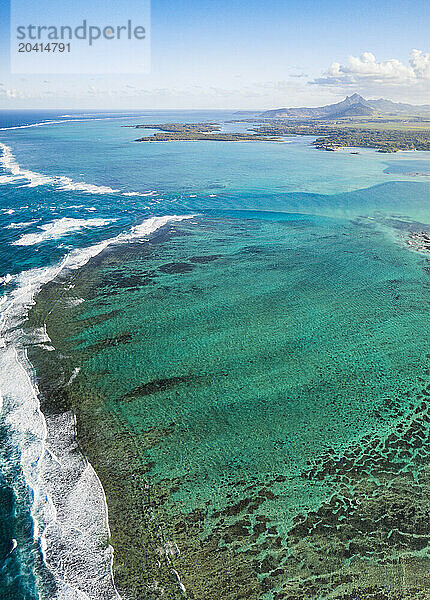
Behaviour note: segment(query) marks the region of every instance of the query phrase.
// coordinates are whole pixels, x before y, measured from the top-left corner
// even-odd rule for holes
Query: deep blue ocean
[[[25,404],[32,378],[21,349],[14,354],[10,349],[24,340],[17,333],[35,294],[68,256],[79,257],[79,251],[121,236],[139,237],[138,226],[150,218],[174,215],[201,215],[264,220],[301,219],[306,214],[317,223],[337,223],[360,218],[370,219],[395,241],[399,231],[390,228],[390,220],[414,223],[414,228],[430,224],[430,156],[424,152],[410,152],[388,155],[362,149],[356,154],[347,149],[334,153],[318,151],[311,144],[313,138],[301,137],[286,138],[285,143],[253,142],[200,142],[137,143],[138,132],[129,126],[144,123],[220,121],[224,131],[240,130],[247,126],[227,123],[238,116],[228,111],[178,111],[104,112],[64,111],[0,111],[0,281],[2,321],[2,349],[5,357],[0,368],[0,390],[3,403],[0,425],[1,450],[0,497],[0,600],[28,600],[63,597],[50,592],[55,578],[44,565],[44,550],[38,518],[42,503],[38,495],[38,460],[43,449],[41,423]],[[22,370],[11,371],[15,359],[19,359]]]

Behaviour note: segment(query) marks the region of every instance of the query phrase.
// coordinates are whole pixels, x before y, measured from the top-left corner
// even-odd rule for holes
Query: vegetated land
[[[430,150],[430,122],[429,117],[384,115],[379,117],[351,117],[331,120],[323,119],[294,119],[290,117],[274,118],[254,118],[233,120],[229,123],[247,123],[254,126],[247,132],[220,132],[221,126],[213,122],[185,124],[177,123],[148,124],[129,126],[138,129],[158,130],[151,135],[139,138],[135,141],[143,142],[188,141],[272,141],[280,142],[284,136],[303,135],[313,136],[317,138],[312,142],[316,148],[328,151],[335,151],[344,147],[374,148],[381,152],[396,152],[400,150]]]
[[[133,127],[137,129],[152,129],[159,130],[154,134],[140,138],[134,141],[143,142],[176,141],[195,141],[197,140],[210,141],[283,141],[277,136],[269,136],[262,132],[255,130],[249,133],[225,133],[220,131],[220,125],[215,123],[195,123],[191,124],[173,123],[164,123],[162,124],[149,124],[130,126],[125,127]]]
[[[330,151],[334,151],[343,147],[353,147],[374,148],[381,152],[386,152],[390,153],[402,150],[413,150],[430,151],[430,130],[423,132],[399,130],[386,130],[384,131],[378,130],[352,129],[339,132],[331,132],[326,136],[317,138],[313,143],[317,148]]]
[[[380,122],[377,127],[365,126],[359,123],[353,124],[349,123],[317,124],[300,124],[296,125],[280,123],[260,126],[257,130],[265,135],[314,135],[319,137],[312,143],[319,149],[332,151],[351,146],[362,148],[375,148],[380,152],[396,152],[400,150],[430,150],[430,128],[416,128],[408,127],[394,128],[391,122],[389,127],[382,127]]]
[[[257,118],[242,120],[240,121],[256,124],[253,130],[265,135],[287,136],[292,135],[309,135],[318,137],[312,143],[319,149],[330,151],[334,151],[344,147],[354,147],[373,148],[381,152],[396,152],[400,150],[430,150],[430,122],[428,118],[420,117],[390,116],[384,115],[384,117],[369,118],[357,117],[332,120],[311,119],[273,118]]]
[[[138,129],[155,129],[167,132],[171,132],[184,133],[189,132],[191,133],[197,131],[202,133],[205,132],[211,132],[220,130],[220,124],[213,122],[200,122],[198,123],[172,123],[150,124],[126,125],[122,127],[130,127]]]

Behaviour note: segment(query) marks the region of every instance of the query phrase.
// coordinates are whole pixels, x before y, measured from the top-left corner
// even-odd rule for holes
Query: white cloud
[[[2,85],[4,84],[1,84],[0,91],[0,95],[9,99],[23,98],[27,97],[25,93],[14,88],[7,88]]]
[[[357,85],[377,87],[398,86],[405,86],[430,87],[430,53],[413,49],[410,54],[409,63],[405,64],[395,58],[383,61],[378,61],[373,53],[365,52],[359,57],[350,56],[346,65],[342,65],[338,62],[333,62],[320,78],[314,79],[311,84],[345,87],[357,86]]]
[[[424,53],[419,50],[412,50],[410,57],[410,64],[417,78],[426,79],[430,79],[430,53]]]

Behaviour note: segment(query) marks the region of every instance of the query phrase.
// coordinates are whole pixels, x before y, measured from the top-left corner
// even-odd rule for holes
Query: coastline
[[[95,393],[89,393],[73,382],[80,368],[69,362],[65,349],[47,348],[42,344],[36,344],[31,349],[31,363],[35,365],[43,412],[56,430],[55,422],[68,414],[72,415],[75,423],[75,443],[89,465],[95,464],[97,471],[96,475],[106,502],[106,526],[113,549],[110,555],[113,582],[118,598],[141,598],[153,593],[155,598],[162,596],[171,600],[178,600],[186,597],[186,590],[174,565],[174,557],[178,549],[165,538],[165,532],[156,519],[153,508],[153,493],[148,483],[138,483],[135,474],[144,475],[149,467],[143,463],[135,441],[123,428],[120,415],[103,408],[105,401]],[[37,330],[50,308],[61,297],[73,296],[67,276],[63,279],[58,277],[43,288],[34,307],[30,312],[27,327],[29,331]],[[105,259],[109,260],[113,253],[124,253],[144,252],[149,240],[144,244],[137,241],[105,249],[91,260],[97,263]],[[166,230],[167,221],[157,232],[153,231],[150,240],[157,236],[162,240],[170,234]],[[56,338],[62,339],[64,334],[63,324],[60,325],[61,334],[52,320],[49,325],[54,331]],[[78,270],[73,277],[73,291],[81,274]],[[116,470],[117,462],[114,457],[121,457],[120,470]],[[107,509],[115,517],[109,521]],[[66,329],[68,336],[74,331]],[[133,558],[137,551],[138,562]],[[127,505],[122,501],[127,497]]]
[[[2,378],[2,394],[4,398],[5,420],[14,444],[21,450],[21,464],[26,482],[33,494],[32,514],[34,525],[34,538],[38,540],[44,564],[54,581],[55,590],[50,597],[55,598],[119,598],[115,591],[111,575],[106,567],[111,561],[112,548],[92,536],[84,537],[83,532],[89,528],[80,505],[75,513],[70,515],[65,507],[70,506],[74,489],[86,482],[87,493],[82,488],[80,501],[87,505],[92,504],[91,522],[100,533],[107,529],[107,513],[94,471],[77,451],[75,440],[74,420],[65,414],[61,421],[49,419],[41,411],[39,401],[39,390],[35,381],[35,372],[27,358],[27,348],[17,338],[13,339],[6,330],[3,337],[7,349],[3,355],[1,364]],[[86,556],[88,572],[93,574],[94,580],[87,581],[87,576],[75,568],[82,562],[82,556]],[[68,545],[68,553],[64,553],[64,544]],[[49,341],[41,336],[42,342]]]
[[[48,352],[53,351],[44,323],[29,333],[27,326],[27,318],[37,296],[44,287],[81,267],[113,243],[122,243],[145,237],[170,221],[187,217],[168,216],[151,218],[134,227],[130,232],[81,250],[76,250],[67,255],[59,265],[22,272],[16,279],[16,288],[1,300],[1,345],[4,349],[0,365],[2,376],[2,405],[10,435],[21,456],[21,464],[26,482],[33,494],[32,513],[35,539],[39,545],[51,582],[50,598],[103,599],[120,599],[112,578],[113,551],[108,542],[110,536],[106,498],[98,476],[79,448],[75,419],[72,413],[43,414],[40,404],[40,391],[36,381],[36,373],[26,353],[38,346]],[[65,544],[70,546],[65,554]]]

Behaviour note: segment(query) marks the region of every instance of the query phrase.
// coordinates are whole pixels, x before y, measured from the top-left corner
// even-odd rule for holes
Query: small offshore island
[[[248,123],[251,127],[245,132],[221,132],[221,126],[216,122],[184,124],[178,123],[144,124],[125,126],[140,129],[157,129],[157,133],[134,140],[140,142],[191,141],[248,141],[283,142],[286,136],[307,135],[316,137],[312,144],[318,149],[332,152],[347,147],[375,149],[379,152],[389,153],[414,150],[423,151],[430,151],[430,108],[426,106],[417,106],[392,102],[388,100],[366,100],[358,94],[354,94],[341,102],[321,107],[311,108],[288,108],[264,111],[250,118],[234,119],[228,123]]]
[[[160,131],[152,135],[140,138],[134,141],[141,142],[178,141],[272,141],[281,142],[280,136],[267,135],[262,132],[256,131],[253,133],[220,133],[221,126],[215,123],[195,123],[191,124],[173,123],[164,123],[162,124],[156,124],[129,126],[124,127],[134,127],[137,129],[156,129]]]

